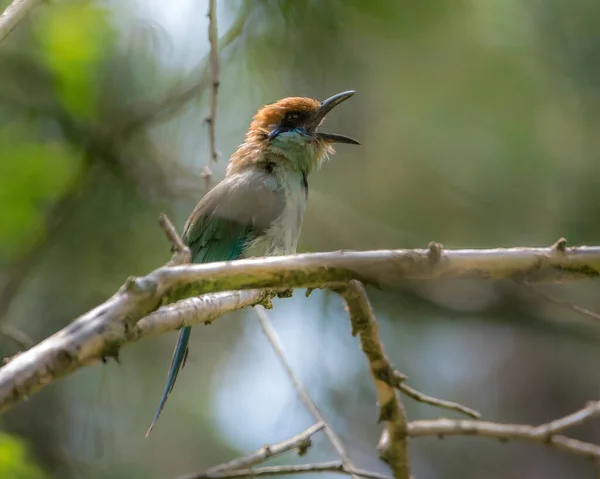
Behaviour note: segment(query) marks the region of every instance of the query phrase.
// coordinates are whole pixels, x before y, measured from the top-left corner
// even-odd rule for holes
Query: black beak
[[[320,106],[312,122],[315,129],[318,127],[325,117],[333,108],[351,97],[355,94],[355,91],[347,91],[335,95],[321,102]],[[349,137],[337,134],[319,133],[318,132],[313,135],[317,138],[332,142],[352,144],[359,145],[359,142]]]

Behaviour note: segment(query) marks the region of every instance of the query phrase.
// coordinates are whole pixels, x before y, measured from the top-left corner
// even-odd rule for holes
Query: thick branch
[[[57,333],[25,352],[20,354],[0,369],[0,413],[50,383],[86,365],[91,364],[106,356],[116,356],[120,347],[128,343],[183,327],[212,322],[216,318],[228,312],[238,310],[247,306],[260,303],[270,296],[268,292],[258,290],[236,291],[191,298],[161,308],[134,324],[127,317],[134,319],[140,312],[152,307],[153,301],[146,296],[136,297],[131,305],[122,296],[129,296],[125,287],[105,303],[79,318]]]
[[[180,293],[179,289],[194,286],[193,294],[199,294],[236,289],[246,289],[264,287],[320,287],[325,283],[343,283],[355,279],[367,284],[384,286],[408,279],[500,279],[517,278],[527,282],[563,281],[600,276],[600,247],[568,248],[564,253],[548,248],[523,248],[480,250],[445,250],[437,259],[432,259],[429,250],[406,250],[344,251],[249,259],[231,262],[220,262],[159,269],[139,281],[152,281],[165,293]]]
[[[5,10],[0,16],[0,41],[1,43],[20,21],[24,19],[33,8],[42,3],[42,0],[14,0]]]
[[[515,278],[532,281],[555,281],[597,276],[600,269],[600,247],[575,248],[518,248],[509,249],[436,251],[431,250],[392,250],[357,252],[333,252],[262,258],[198,265],[164,266],[143,277],[128,279],[121,289],[105,302],[77,319],[61,331],[12,360],[0,370],[0,412],[53,381],[89,363],[107,356],[114,356],[123,345],[149,335],[212,320],[224,313],[264,301],[267,293],[250,292],[221,294],[186,301],[147,316],[160,306],[176,300],[211,292],[264,288],[319,287],[327,284],[341,284],[353,279],[373,284],[384,285],[407,279],[464,278]]]
[[[352,327],[352,334],[359,336],[362,349],[369,363],[371,375],[375,384],[380,412],[379,421],[385,421],[386,428],[379,445],[380,457],[389,464],[396,479],[409,479],[410,471],[407,448],[406,415],[403,407],[396,393],[395,388],[390,385],[390,376],[394,374],[394,370],[387,357],[379,337],[379,328],[364,288],[360,282],[353,280],[341,293],[345,299],[348,306]]]
[[[563,451],[593,459],[600,459],[600,446],[578,440],[561,435],[546,435],[543,426],[537,426],[510,424],[502,424],[482,421],[438,419],[439,420],[423,420],[410,422],[408,426],[408,433],[409,437],[460,435],[480,436],[493,439],[526,441],[544,444]]]

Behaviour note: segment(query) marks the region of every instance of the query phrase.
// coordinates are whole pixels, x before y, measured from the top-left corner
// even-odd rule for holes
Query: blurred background
[[[600,244],[600,62],[600,4],[595,0],[430,0],[424,3],[405,0],[232,0],[218,2],[218,26],[223,48],[216,130],[221,159],[214,169],[216,182],[222,178],[227,159],[241,141],[253,114],[262,105],[286,96],[326,97],[351,88],[359,93],[328,118],[329,130],[359,138],[362,147],[338,146],[338,154],[315,175],[299,251],[425,247],[433,239],[448,248],[550,245],[562,235],[572,244]],[[20,347],[5,335],[16,327],[38,342],[111,295],[129,275],[145,274],[169,259],[169,248],[157,224],[158,213],[167,212],[179,228],[205,189],[200,174],[208,158],[207,125],[209,91],[201,85],[208,51],[207,0],[45,1],[0,44],[0,330],[0,356],[14,355]],[[152,436],[143,438],[164,386],[176,333],[131,345],[121,352],[121,362],[86,368],[50,386],[1,417],[0,476],[10,478],[167,478],[203,469],[298,433],[312,423],[262,334],[251,309],[193,329],[189,361]],[[423,392],[466,404],[493,421],[536,424],[564,415],[600,397],[600,325],[544,298],[541,293],[600,312],[597,280],[525,289],[507,281],[405,282],[392,291],[370,291],[386,348],[395,365]],[[276,301],[271,315],[296,372],[343,440],[358,466],[386,473],[375,449],[380,430],[375,392],[340,298],[332,293],[297,291],[292,299]],[[537,445],[456,437],[414,439],[409,449],[416,478],[592,478],[587,462]],[[404,399],[410,419],[458,416]],[[321,434],[305,460],[313,462],[336,457]],[[581,440],[600,441],[599,423],[572,430]],[[300,461],[291,455],[275,463]]]

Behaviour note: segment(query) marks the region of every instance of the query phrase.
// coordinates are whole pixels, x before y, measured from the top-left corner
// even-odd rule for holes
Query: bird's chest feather
[[[271,256],[292,254],[296,251],[305,213],[308,187],[304,175],[300,172],[284,171],[273,175],[278,187],[284,192],[285,200],[285,206],[282,212],[265,231],[263,235],[249,242],[244,249],[242,257]]]

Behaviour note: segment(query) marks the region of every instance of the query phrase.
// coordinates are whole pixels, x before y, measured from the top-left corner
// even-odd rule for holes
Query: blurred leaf
[[[87,119],[93,118],[97,109],[99,62],[110,49],[113,32],[109,25],[107,12],[88,3],[69,3],[56,4],[45,16],[39,18],[38,28],[40,33],[40,41],[47,64],[56,76],[58,92],[65,106],[74,116]]]
[[[47,477],[31,460],[28,456],[28,452],[24,443],[15,437],[0,432],[0,477],[14,479],[42,479]]]
[[[0,252],[10,252],[16,247],[28,242],[27,238],[43,233],[43,207],[48,202],[60,197],[69,186],[77,173],[79,156],[64,144],[56,141],[40,143],[31,138],[27,125],[14,123],[0,131],[0,203],[11,207],[0,209]]]

